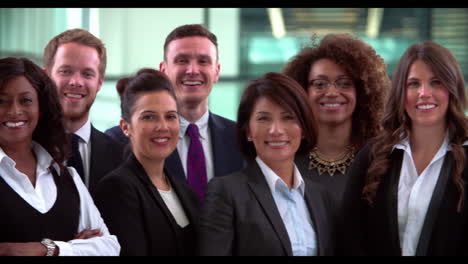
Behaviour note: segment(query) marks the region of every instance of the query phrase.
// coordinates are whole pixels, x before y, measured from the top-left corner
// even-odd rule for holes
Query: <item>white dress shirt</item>
[[[207,181],[210,181],[214,176],[213,156],[212,152],[210,131],[208,125],[209,113],[207,110],[204,115],[197,121],[195,123],[198,127],[199,131],[200,139],[203,149],[206,163],[207,175]],[[190,144],[190,138],[186,132],[190,122],[189,122],[181,116],[179,116],[180,120],[179,140],[177,148],[179,155],[183,168],[186,178],[187,176],[187,163],[188,151]]]
[[[395,145],[393,148],[402,149],[404,152],[398,187],[398,223],[400,244],[403,256],[414,256],[416,252],[426,215],[442,166],[446,153],[451,150],[448,133],[447,132],[444,140],[439,149],[434,156],[431,161],[419,176],[416,169],[412,155],[411,146],[408,139],[404,139],[400,143]]]
[[[30,205],[42,214],[47,213],[55,203],[57,196],[57,189],[53,176],[48,169],[53,159],[47,151],[40,145],[33,141],[32,148],[37,157],[36,178],[35,188],[27,176],[15,168],[16,162],[6,155],[2,148],[0,148],[0,175],[11,188]],[[92,256],[97,255],[114,256],[118,256],[120,252],[120,246],[115,235],[110,235],[107,227],[102,218],[82,180],[74,168],[68,167],[70,173],[78,190],[80,201],[80,208],[79,221],[77,234],[88,227],[92,229],[99,229],[103,232],[102,236],[89,239],[76,239],[68,241],[54,241],[59,249],[59,256]],[[57,172],[60,172],[58,165],[54,164]]]
[[[316,233],[313,227],[311,216],[304,198],[305,183],[295,164],[294,167],[294,176],[293,186],[290,191],[286,183],[257,156],[256,161],[264,175],[277,207],[288,234],[291,244],[293,256],[317,256],[317,242]]]
[[[79,151],[81,155],[81,158],[83,162],[84,178],[84,182],[87,187],[89,187],[90,162],[91,150],[91,143],[90,139],[91,129],[91,124],[89,118],[88,120],[81,128],[73,133],[80,137],[79,144]]]

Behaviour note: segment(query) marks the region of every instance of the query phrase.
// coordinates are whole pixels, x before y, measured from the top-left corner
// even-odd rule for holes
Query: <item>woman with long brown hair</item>
[[[427,41],[412,46],[403,54],[392,78],[392,87],[383,120],[383,131],[367,146],[357,156],[349,175],[350,179],[344,197],[344,215],[340,227],[343,228],[342,249],[344,254],[394,255],[466,255],[468,251],[468,211],[464,202],[466,198],[465,185],[467,175],[466,162],[468,120],[465,115],[466,103],[465,81],[459,65],[449,50],[433,42]]]

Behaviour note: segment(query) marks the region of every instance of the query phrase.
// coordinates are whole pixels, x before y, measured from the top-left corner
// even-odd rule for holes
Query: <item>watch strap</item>
[[[47,256],[53,256],[55,251],[56,245],[53,240],[46,238],[44,238],[41,242],[41,244],[45,246],[47,249],[46,257]]]

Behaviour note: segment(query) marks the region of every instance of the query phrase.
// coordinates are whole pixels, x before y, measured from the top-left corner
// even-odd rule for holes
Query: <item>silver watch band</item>
[[[55,251],[56,245],[53,240],[46,238],[44,238],[41,242],[47,249],[47,250],[46,256],[53,256]]]

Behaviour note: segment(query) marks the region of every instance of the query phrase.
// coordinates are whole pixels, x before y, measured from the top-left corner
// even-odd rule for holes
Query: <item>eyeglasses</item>
[[[329,88],[331,84],[334,84],[336,88],[343,90],[346,90],[350,88],[354,87],[354,82],[349,78],[341,78],[331,82],[330,80],[322,79],[314,79],[310,81],[309,82],[309,86],[310,86],[319,91],[323,91]]]

